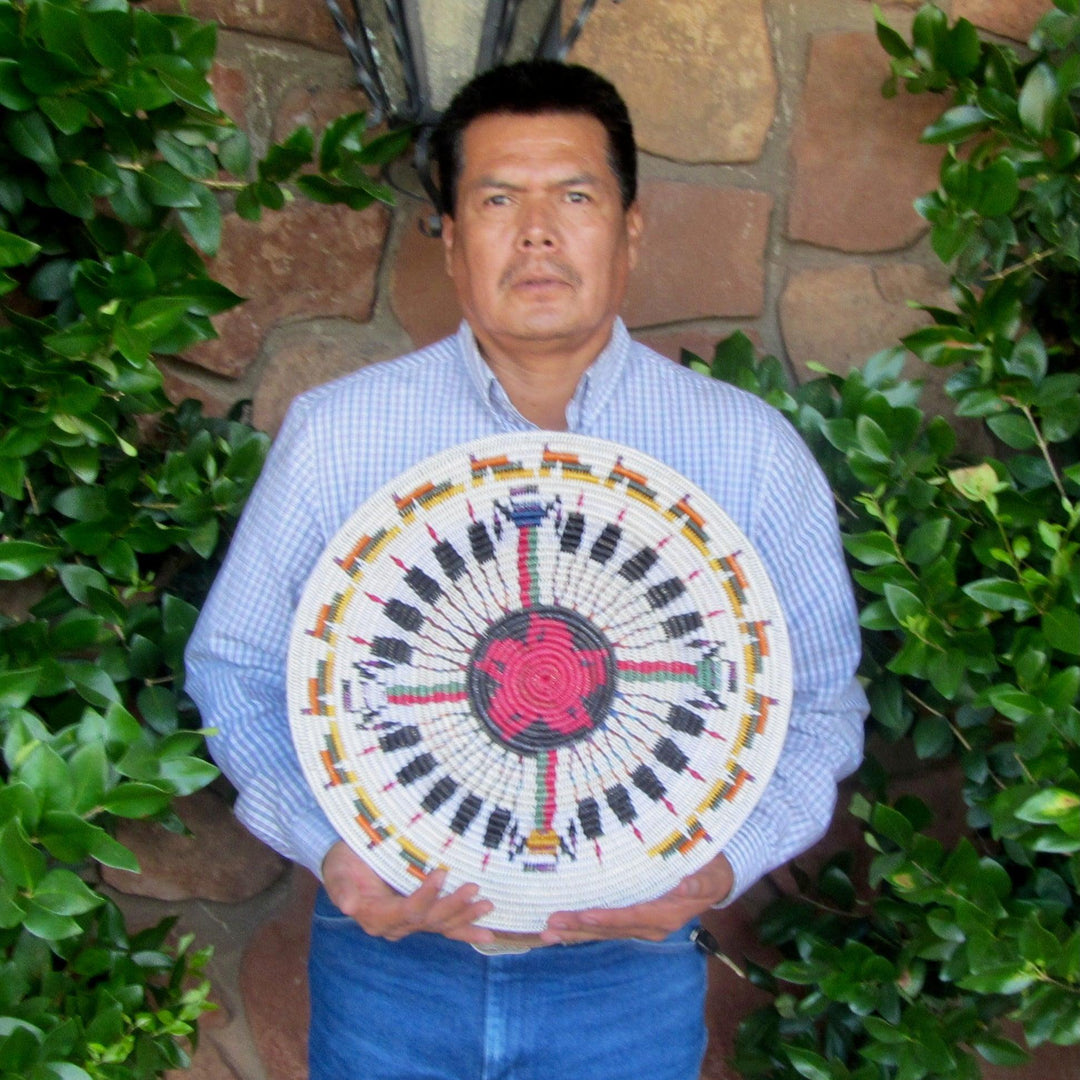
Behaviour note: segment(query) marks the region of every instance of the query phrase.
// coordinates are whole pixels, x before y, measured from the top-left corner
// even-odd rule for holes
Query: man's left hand
[[[700,914],[727,897],[734,881],[732,868],[725,856],[721,853],[700,870],[684,879],[671,891],[652,901],[628,907],[607,909],[600,908],[571,912],[557,912],[551,915],[546,928],[540,935],[545,944],[573,944],[595,940],[623,938],[636,938],[654,941],[662,940]]]

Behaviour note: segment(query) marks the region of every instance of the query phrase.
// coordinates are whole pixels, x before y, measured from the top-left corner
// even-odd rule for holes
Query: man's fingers
[[[560,912],[553,914],[541,936],[546,941],[569,944],[598,939],[627,937],[648,940],[661,940],[687,922],[697,912],[691,904],[682,904],[670,896],[646,904],[614,909],[594,909],[577,912]]]
[[[409,896],[396,898],[388,925],[381,930],[382,936],[398,939],[414,932],[431,932],[483,944],[491,939],[491,932],[472,925],[494,908],[488,900],[477,900],[478,887],[471,884],[464,885],[444,897],[439,894],[445,880],[445,872],[440,870],[429,875],[418,889]]]
[[[330,897],[342,912],[355,919],[367,933],[396,941],[414,932],[431,932],[476,944],[489,944],[494,938],[492,931],[474,926],[475,922],[493,910],[493,906],[488,900],[478,900],[479,887],[474,884],[463,885],[447,895],[442,895],[448,873],[441,868],[428,874],[412,895],[403,896],[387,884],[358,856],[339,841],[324,860],[324,884]]]

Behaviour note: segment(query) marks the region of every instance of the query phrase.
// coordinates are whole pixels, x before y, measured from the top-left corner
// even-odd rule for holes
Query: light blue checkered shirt
[[[359,504],[390,479],[432,454],[484,435],[535,428],[520,415],[480,355],[470,329],[464,324],[455,336],[394,361],[377,364],[300,396],[290,408],[189,645],[187,688],[201,709],[205,724],[219,730],[210,740],[211,753],[238,788],[237,816],[268,845],[319,874],[322,860],[338,835],[317,804],[294,756],[286,710],[285,671],[292,616],[309,573],[328,542]],[[837,781],[853,771],[860,759],[866,699],[854,676],[860,649],[856,614],[837,531],[831,491],[800,437],[777,412],[752,395],[680,367],[632,340],[619,320],[607,347],[583,376],[566,412],[568,430],[636,447],[679,471],[707,492],[748,536],[768,568],[788,621],[793,654],[795,696],[789,731],[776,771],[751,815],[724,849],[736,875],[732,899],[762,875],[802,851],[822,835],[833,813]]]

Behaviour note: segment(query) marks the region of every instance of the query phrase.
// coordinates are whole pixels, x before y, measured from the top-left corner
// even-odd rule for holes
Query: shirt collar
[[[588,429],[619,383],[630,351],[631,339],[623,321],[617,317],[607,344],[583,374],[567,407],[567,425],[570,432],[582,432]],[[460,351],[469,377],[487,406],[518,428],[535,426],[523,418],[514,406],[493,371],[483,358],[474,334],[466,321],[462,321],[457,334]]]

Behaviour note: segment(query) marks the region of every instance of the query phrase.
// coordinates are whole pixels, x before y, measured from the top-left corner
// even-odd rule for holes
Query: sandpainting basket
[[[490,437],[449,449],[414,466],[368,499],[348,520],[315,565],[295,617],[288,661],[288,709],[297,755],[318,801],[343,838],[393,887],[407,894],[435,867],[448,867],[447,889],[475,881],[495,908],[480,924],[507,931],[537,932],[552,911],[627,905],[657,897],[714,857],[750,813],[775,765],[785,736],[792,691],[789,642],[778,600],[750,542],[715,503],[678,473],[642,453],[600,439],[538,431]]]

